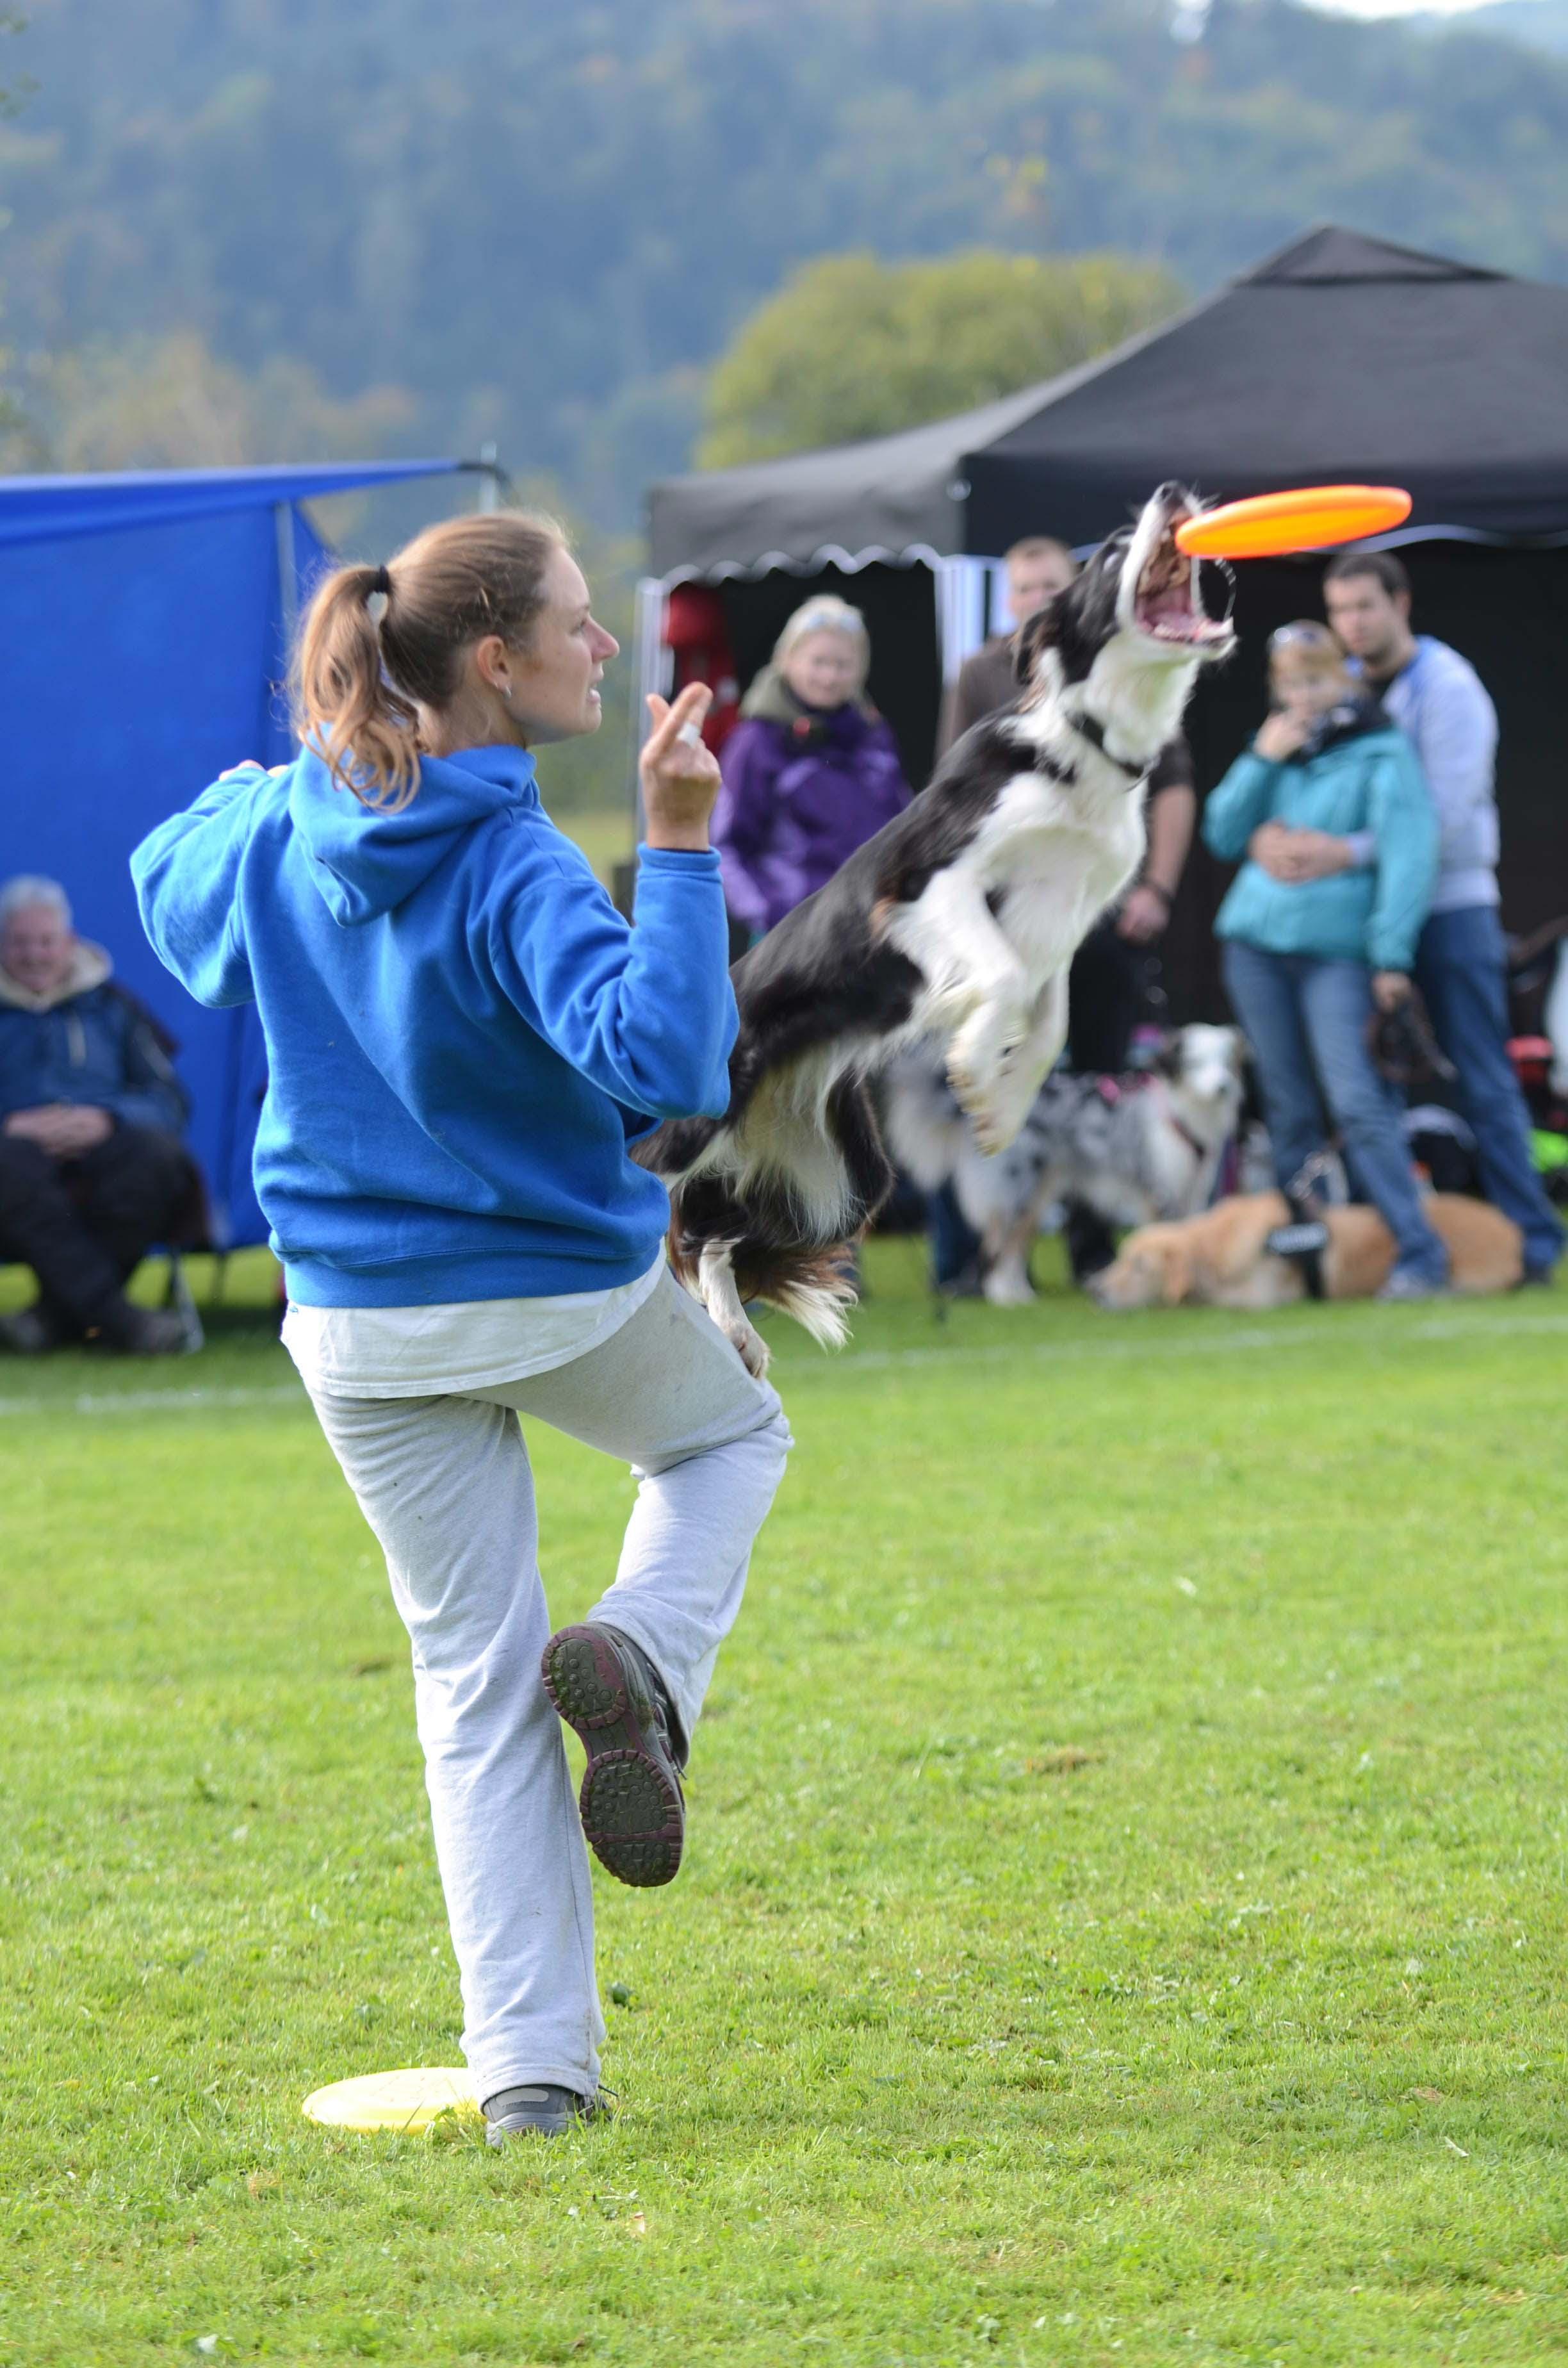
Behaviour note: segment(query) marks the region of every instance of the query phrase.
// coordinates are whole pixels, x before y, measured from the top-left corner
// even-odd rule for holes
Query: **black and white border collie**
[[[1090,926],[1134,877],[1144,851],[1142,781],[1176,728],[1201,665],[1230,655],[1235,639],[1229,620],[1204,612],[1198,565],[1176,550],[1175,528],[1201,507],[1184,487],[1165,484],[1017,636],[1018,701],[960,738],[924,792],[733,967],[741,1028],[730,1065],[731,1099],[726,1116],[668,1121],[634,1154],[672,1188],[671,1265],[758,1374],[768,1350],[744,1310],[752,1299],[778,1306],[827,1346],[842,1341],[855,1294],[846,1252],[887,1195],[892,1180],[866,1081],[915,1040],[934,1039],[982,1149],[997,1153],[1018,1134],[1065,1040],[1067,966]]]

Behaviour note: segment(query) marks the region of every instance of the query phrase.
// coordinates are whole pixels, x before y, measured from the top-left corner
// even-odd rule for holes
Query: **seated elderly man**
[[[187,1113],[186,1099],[145,1011],[110,979],[111,962],[105,950],[75,936],[65,893],[51,880],[23,876],[0,888],[0,1261],[30,1265],[40,1290],[33,1306],[0,1321],[0,1343],[27,1355],[86,1338],[131,1354],[178,1353],[199,1343],[183,1315],[133,1306],[123,1288],[150,1245],[169,1235],[200,1190],[199,1177],[180,1137]]]

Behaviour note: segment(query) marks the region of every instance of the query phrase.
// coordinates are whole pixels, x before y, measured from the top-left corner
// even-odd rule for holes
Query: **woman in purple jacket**
[[[712,825],[712,842],[721,854],[725,899],[733,916],[760,935],[829,879],[851,853],[909,803],[911,796],[892,732],[863,694],[870,650],[861,612],[833,596],[819,596],[793,613],[778,640],[771,663],[753,682],[722,757],[723,782]]]

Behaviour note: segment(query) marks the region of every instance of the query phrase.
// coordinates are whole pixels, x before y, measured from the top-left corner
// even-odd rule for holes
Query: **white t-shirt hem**
[[[408,1307],[325,1308],[288,1304],[281,1338],[311,1394],[381,1399],[462,1394],[493,1388],[570,1363],[601,1346],[638,1312],[657,1286],[665,1263],[662,1246],[648,1269],[633,1281],[609,1290],[561,1295]]]

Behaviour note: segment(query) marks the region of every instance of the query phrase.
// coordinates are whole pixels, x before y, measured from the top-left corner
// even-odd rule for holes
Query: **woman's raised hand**
[[[672,705],[655,693],[647,698],[653,728],[640,756],[640,775],[644,809],[646,843],[650,848],[700,852],[710,848],[709,825],[722,780],[718,761],[700,738],[700,727],[711,703],[712,692],[705,684],[694,683],[687,686]]]

